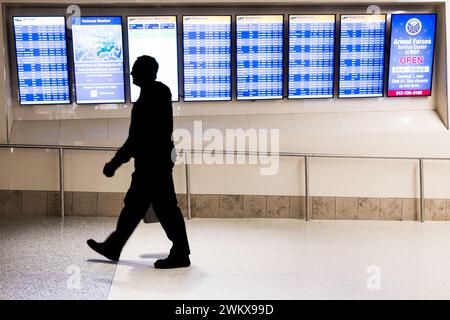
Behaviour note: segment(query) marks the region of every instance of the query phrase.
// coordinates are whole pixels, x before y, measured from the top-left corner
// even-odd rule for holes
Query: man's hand
[[[103,170],[103,174],[107,177],[111,177],[115,175],[114,174],[118,167],[113,163],[111,162],[107,162],[109,163],[106,163]]]

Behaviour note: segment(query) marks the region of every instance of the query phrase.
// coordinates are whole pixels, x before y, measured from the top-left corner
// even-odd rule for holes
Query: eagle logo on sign
[[[406,24],[405,29],[408,35],[413,36],[415,36],[419,34],[422,28],[422,25],[420,20],[416,18],[411,18],[413,19],[409,19]]]

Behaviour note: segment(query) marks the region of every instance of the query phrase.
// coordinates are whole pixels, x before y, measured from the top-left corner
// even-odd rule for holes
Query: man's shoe
[[[93,240],[94,239],[89,239],[87,242],[88,246],[93,250],[102,255],[110,260],[117,262],[119,260],[120,256],[120,252],[118,253],[110,249],[103,243],[99,243]]]
[[[170,255],[166,258],[157,260],[154,264],[155,268],[160,269],[168,269],[184,267],[189,267],[191,263],[190,264],[190,260],[188,256],[178,256]]]

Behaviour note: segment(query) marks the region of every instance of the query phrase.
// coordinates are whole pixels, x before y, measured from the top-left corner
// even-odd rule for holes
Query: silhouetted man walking
[[[104,166],[103,173],[108,177],[112,177],[117,169],[123,164],[134,158],[135,170],[132,175],[132,182],[124,200],[124,206],[119,217],[116,229],[103,243],[98,243],[91,239],[86,242],[92,249],[111,260],[118,261],[123,247],[151,205],[163,228],[173,245],[167,258],[158,260],[154,264],[156,268],[169,268],[186,267],[190,265],[189,255],[190,251],[183,217],[177,203],[172,174],[173,165],[172,154],[174,147],[172,139],[173,121],[171,94],[170,89],[161,82],[156,81],[158,65],[155,59],[149,56],[141,56],[135,62],[131,72],[133,83],[142,89],[139,98],[133,106],[128,138],[121,148],[117,152],[111,161]]]

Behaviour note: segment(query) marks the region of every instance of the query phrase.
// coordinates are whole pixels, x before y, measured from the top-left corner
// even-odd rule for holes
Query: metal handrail
[[[414,160],[419,162],[420,203],[420,221],[424,222],[425,203],[424,194],[424,173],[423,162],[426,160],[450,160],[450,158],[427,157],[393,156],[359,155],[332,154],[318,153],[277,152],[240,151],[220,150],[209,151],[194,149],[184,149],[176,151],[180,154],[183,154],[185,158],[185,166],[186,188],[187,199],[188,219],[192,219],[191,210],[190,166],[187,160],[189,155],[211,153],[223,155],[234,155],[255,156],[264,155],[284,157],[302,157],[305,161],[304,169],[305,173],[305,220],[310,221],[310,215],[309,174],[309,162],[310,158],[332,158],[378,160]],[[60,204],[61,216],[64,217],[64,150],[91,151],[117,151],[120,147],[92,146],[63,145],[26,144],[9,143],[5,144],[0,144],[0,148],[46,149],[53,150],[58,150],[59,163],[60,195]]]

